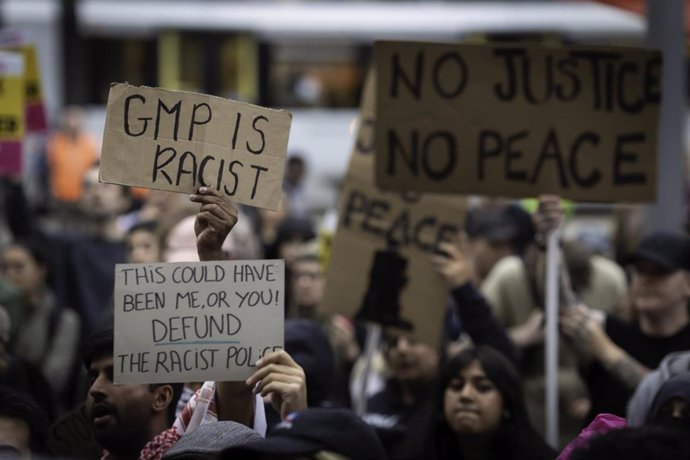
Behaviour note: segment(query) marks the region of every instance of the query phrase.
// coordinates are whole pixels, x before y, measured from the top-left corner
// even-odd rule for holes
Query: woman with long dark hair
[[[420,447],[413,455],[431,459],[508,459],[553,459],[557,453],[550,448],[532,426],[527,415],[518,372],[506,357],[492,348],[483,345],[465,350],[449,360],[441,372],[431,410],[427,433]]]
[[[50,280],[52,265],[48,249],[42,241],[34,239],[25,239],[10,243],[0,249],[0,275],[18,290],[23,300],[23,308],[20,330],[12,346],[17,355],[39,368],[64,406],[69,408],[73,404],[74,386],[71,380],[75,375],[81,327],[80,317],[73,309],[62,307],[52,288]]]

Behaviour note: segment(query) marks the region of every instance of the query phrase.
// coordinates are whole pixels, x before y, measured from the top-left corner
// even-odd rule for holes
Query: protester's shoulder
[[[55,249],[70,249],[79,245],[82,238],[80,235],[74,232],[61,230],[45,230],[42,235],[46,243],[50,245]]]
[[[495,277],[500,278],[505,277],[509,278],[516,275],[523,274],[525,271],[524,261],[518,256],[514,255],[510,255],[502,258],[493,266],[489,274],[489,277]]]
[[[481,283],[480,290],[496,314],[500,316],[503,321],[507,321],[505,315],[499,312],[507,308],[515,303],[512,299],[520,299],[520,302],[527,301],[529,295],[528,288],[529,285],[523,260],[517,256],[510,255],[500,259],[492,268],[485,280]]]
[[[685,350],[671,353],[664,358],[659,366],[659,368],[664,370],[667,375],[674,375],[676,374],[690,371],[690,350]]]
[[[579,294],[582,300],[591,307],[610,313],[615,312],[621,301],[627,291],[627,279],[624,271],[616,262],[599,255],[595,255],[590,258],[590,262],[592,270],[587,287],[580,290]]]
[[[79,314],[74,310],[70,308],[63,308],[61,312],[61,321],[64,326],[70,330],[77,331],[80,329],[81,324],[81,320]]]
[[[506,285],[512,285],[520,282],[525,279],[525,268],[522,259],[517,256],[511,255],[502,258],[492,267],[486,278],[481,284],[480,289],[483,294],[492,298],[495,293],[493,291],[502,289]]]
[[[614,284],[622,289],[626,289],[627,281],[625,272],[619,264],[609,258],[599,255],[594,255],[590,258],[592,266],[593,274],[593,279],[599,281],[607,281]]]

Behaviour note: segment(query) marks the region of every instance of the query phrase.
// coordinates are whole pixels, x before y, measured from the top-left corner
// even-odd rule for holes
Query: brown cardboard
[[[656,158],[661,76],[661,58],[659,52],[632,48],[570,47],[440,44],[408,42],[379,42],[374,46],[377,74],[376,182],[381,189],[501,196],[518,198],[553,193],[578,201],[619,202],[654,201],[656,192]]]
[[[451,240],[462,227],[465,213],[465,200],[461,197],[380,191],[373,183],[374,152],[367,147],[372,145],[375,88],[373,76],[369,77],[364,91],[357,138],[341,195],[338,227],[333,241],[323,305],[324,310],[353,318],[361,307],[369,282],[369,275],[375,252],[386,249],[389,238],[398,243],[400,254],[407,259],[407,284],[403,289],[401,299],[402,309],[401,316],[414,323],[416,337],[434,345],[440,341],[440,328],[448,300],[448,289],[430,261],[430,252],[434,250],[439,239]]]
[[[111,86],[108,102],[100,174],[100,181],[104,182],[194,194],[200,185],[207,185],[222,191],[239,203],[276,210],[280,201],[291,118],[290,112],[270,109],[202,94],[145,87],[139,87],[118,83]]]

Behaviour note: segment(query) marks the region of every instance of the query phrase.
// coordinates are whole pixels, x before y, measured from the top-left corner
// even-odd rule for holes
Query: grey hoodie
[[[659,389],[670,377],[690,370],[690,350],[671,353],[664,358],[656,370],[647,375],[638,386],[628,404],[627,413],[628,426],[634,428],[642,426],[648,417],[648,413],[651,408],[653,400]]]

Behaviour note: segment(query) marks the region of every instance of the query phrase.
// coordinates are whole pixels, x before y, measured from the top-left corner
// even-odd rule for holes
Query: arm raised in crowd
[[[304,372],[285,351],[279,350],[260,359],[257,363],[257,371],[245,382],[218,382],[216,386],[216,406],[219,420],[231,420],[251,427],[254,416],[255,392],[264,396],[271,394],[274,407],[283,417],[291,412],[307,408],[306,399],[306,380]],[[190,196],[190,200],[201,205],[195,221],[195,230],[198,255],[201,261],[223,260],[222,245],[228,235],[238,221],[238,211],[227,196],[211,188],[201,186],[197,194]]]
[[[194,228],[197,240],[197,249],[200,261],[223,260],[222,244],[238,220],[238,211],[228,197],[209,187],[200,187],[198,193],[190,196],[190,200],[201,205],[199,212],[196,218]],[[244,382],[217,382],[216,389],[216,404],[219,420],[231,420],[251,427],[254,416],[254,398],[250,388],[246,386]]]
[[[472,261],[468,254],[466,241],[463,235],[460,242],[460,247],[450,243],[441,243],[439,248],[443,255],[432,255],[432,260],[437,270],[446,282],[457,305],[457,311],[461,319],[464,331],[470,336],[476,345],[488,345],[500,351],[515,364],[518,360],[516,348],[504,328],[493,314],[489,305],[484,297],[476,287],[473,281],[474,275]]]
[[[609,372],[628,388],[634,390],[647,374],[649,370],[612,341],[606,333],[603,326],[604,316],[598,314],[584,305],[580,305],[562,309],[560,319],[561,331],[569,340],[582,356],[595,359]]]
[[[200,187],[198,193],[189,197],[191,201],[201,204],[200,210],[197,215],[194,228],[197,240],[197,251],[201,261],[223,260],[222,245],[228,235],[238,221],[238,211],[228,197],[218,191],[208,187]]]

